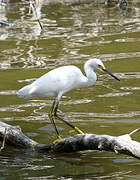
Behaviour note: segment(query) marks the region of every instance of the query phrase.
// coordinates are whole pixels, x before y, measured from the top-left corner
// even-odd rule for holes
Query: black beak
[[[121,80],[118,78],[109,71],[106,69],[102,69],[102,70],[111,76],[115,79],[119,81]]]

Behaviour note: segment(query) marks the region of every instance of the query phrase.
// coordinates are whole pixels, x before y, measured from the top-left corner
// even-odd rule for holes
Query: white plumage
[[[106,70],[104,65],[100,59],[89,59],[85,64],[84,66],[85,76],[78,67],[72,65],[68,66],[63,66],[50,71],[39,78],[33,82],[33,83],[22,88],[17,92],[17,96],[25,98],[38,97],[49,97],[54,96],[55,98],[53,105],[50,112],[50,118],[55,127],[58,137],[59,135],[58,131],[54,122],[54,117],[55,117],[60,120],[61,120],[79,132],[82,133],[82,131],[61,118],[57,115],[57,110],[59,102],[63,94],[73,89],[86,87],[94,85],[97,79],[96,72],[95,74],[94,70],[98,69],[107,73],[116,79],[120,80],[110,72]]]
[[[17,92],[17,95],[20,97],[26,98],[33,97],[46,97],[55,96],[55,97],[59,95],[60,96],[65,93],[73,89],[77,88],[86,87],[92,85],[96,82],[96,75],[94,71],[93,73],[92,61],[93,60],[89,60],[85,65],[85,70],[86,76],[84,76],[79,68],[75,66],[63,66],[55,69],[45,74],[39,78],[31,84],[24,87]]]

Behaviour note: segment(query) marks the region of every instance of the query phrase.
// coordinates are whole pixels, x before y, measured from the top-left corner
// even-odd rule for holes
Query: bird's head
[[[95,59],[97,58],[93,59],[92,60],[93,64],[92,64],[94,69],[96,69],[101,70],[101,71],[106,73],[113,77],[115,79],[119,81],[121,80],[117,77],[111,72],[106,69],[103,63],[100,59]]]

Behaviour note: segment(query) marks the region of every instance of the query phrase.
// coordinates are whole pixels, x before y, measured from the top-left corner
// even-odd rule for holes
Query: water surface
[[[49,144],[57,137],[48,117],[48,113],[52,104],[53,98],[43,98],[21,99],[16,96],[16,91],[25,85],[30,83],[38,77],[54,68],[64,65],[74,64],[83,70],[83,65],[86,60],[94,57],[101,58],[108,69],[121,79],[120,83],[102,72],[98,72],[98,80],[95,86],[84,89],[78,89],[65,94],[61,101],[60,109],[63,113],[64,118],[75,125],[81,128],[84,132],[88,132],[100,134],[121,135],[130,132],[140,126],[140,112],[139,105],[140,99],[139,94],[140,88],[139,84],[140,74],[139,70],[140,62],[140,8],[139,4],[129,5],[126,9],[121,9],[117,7],[94,6],[94,4],[70,5],[51,5],[43,3],[38,10],[38,15],[44,28],[42,32],[34,14],[31,10],[27,2],[16,1],[8,4],[8,7],[0,7],[0,20],[14,23],[15,27],[5,26],[0,26],[0,112],[0,120],[13,125],[20,125],[24,132],[30,137],[40,143]],[[46,155],[28,152],[22,152],[8,146],[0,155],[1,160],[0,165],[0,179],[101,179],[139,179],[139,161],[124,155],[118,155],[107,152],[88,151],[70,154],[52,155]],[[70,136],[69,127],[58,121],[57,123],[58,128],[63,137]],[[133,137],[139,141],[140,135],[138,134]]]

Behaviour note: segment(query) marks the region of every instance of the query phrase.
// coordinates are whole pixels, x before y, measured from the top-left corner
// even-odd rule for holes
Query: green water
[[[113,79],[108,75],[98,72],[98,80],[95,86],[84,89],[78,89],[65,94],[61,101],[60,108],[65,119],[79,127],[85,132],[91,132],[99,134],[120,135],[128,133],[135,129],[140,127],[140,111],[139,106],[140,98],[139,94],[140,88],[139,82],[140,76],[139,68],[140,64],[140,8],[139,4],[129,5],[126,9],[112,8],[108,8],[104,6],[95,6],[92,4],[73,5],[69,6],[61,5],[50,5],[43,3],[40,10],[41,22],[44,28],[42,32],[32,12],[30,13],[28,2],[18,2],[9,3],[8,8],[0,7],[0,20],[7,20],[16,24],[18,27],[0,27],[0,120],[13,125],[20,125],[24,132],[31,138],[40,143],[48,144],[56,138],[56,135],[48,117],[48,113],[52,104],[52,98],[43,98],[21,99],[16,96],[16,91],[25,85],[31,82],[50,70],[59,66],[73,64],[82,69],[85,61],[94,57],[101,58],[107,68],[120,78],[120,82]],[[86,179],[139,179],[139,160],[123,155],[117,155],[113,153],[107,152],[88,151],[70,154],[52,155],[46,155],[28,152],[20,151],[10,147],[6,147],[4,151],[0,153],[0,180],[11,179]],[[70,136],[69,129],[66,125],[58,121],[57,126],[62,136],[65,137]],[[140,140],[140,135],[136,134],[133,139]]]

